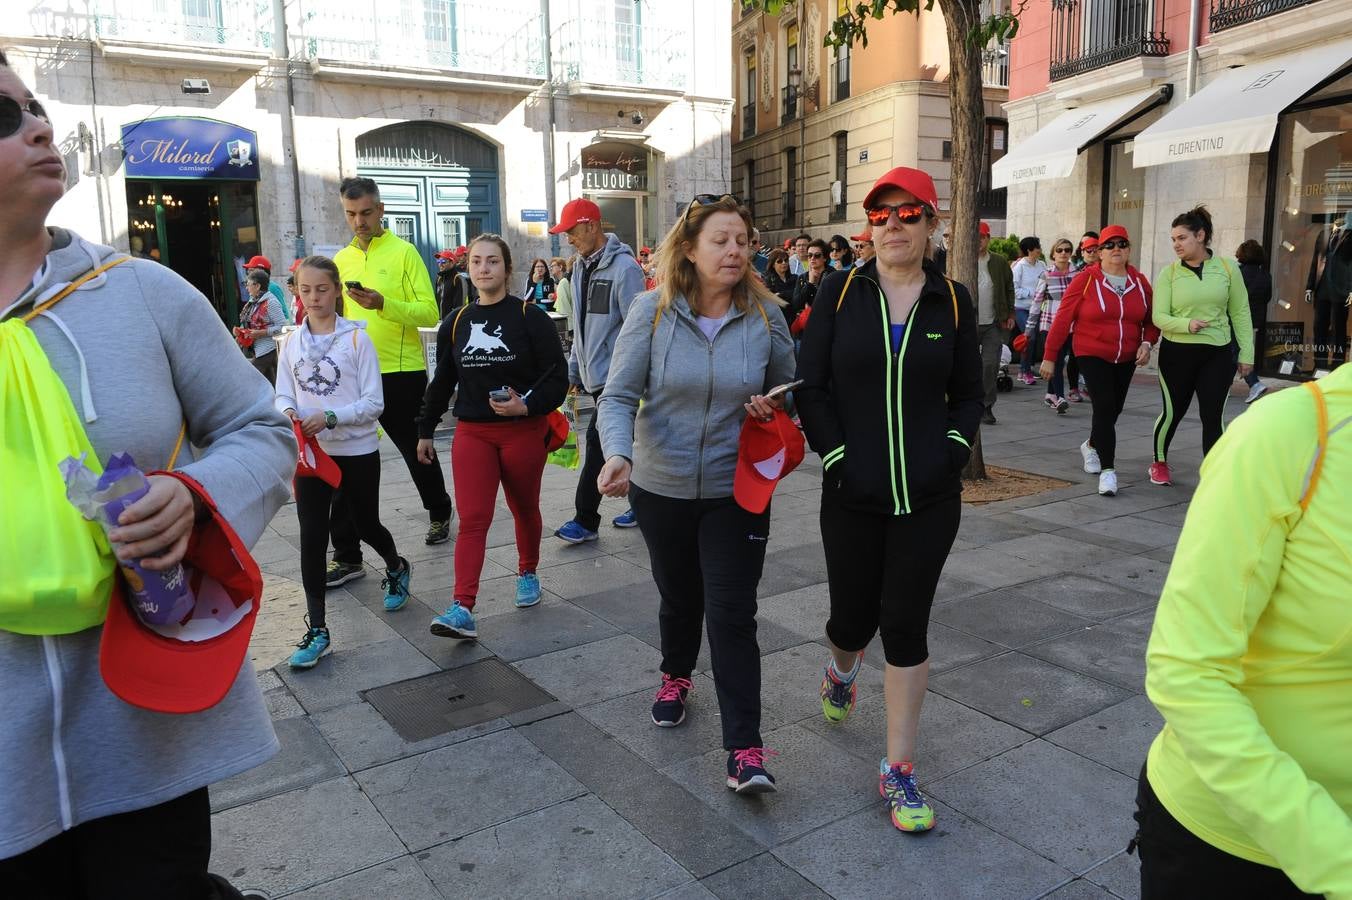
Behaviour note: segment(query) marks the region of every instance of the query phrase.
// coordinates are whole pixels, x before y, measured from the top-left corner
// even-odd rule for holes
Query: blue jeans
[[[1016,308],[1014,312],[1015,316],[1015,334],[1020,334],[1024,333],[1026,327],[1029,314],[1029,310]],[[1028,347],[1021,355],[1020,362],[1020,373],[1031,374],[1032,368],[1032,348]]]
[[[1055,361],[1053,374],[1048,383],[1047,393],[1059,398],[1065,396],[1064,390],[1065,386],[1064,382],[1065,368],[1071,356],[1071,341],[1069,337],[1064,343]],[[1045,332],[1040,335],[1040,343],[1045,342],[1046,334]]]

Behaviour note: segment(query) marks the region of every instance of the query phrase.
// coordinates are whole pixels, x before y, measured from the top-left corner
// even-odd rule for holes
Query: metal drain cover
[[[456,669],[431,674],[367,690],[362,695],[405,740],[415,742],[552,702],[556,699],[511,667],[496,659],[488,659]]]

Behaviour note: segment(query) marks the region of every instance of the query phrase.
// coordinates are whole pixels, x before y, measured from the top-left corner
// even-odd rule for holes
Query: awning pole
[[[1201,0],[1190,0],[1189,25],[1189,44],[1187,60],[1186,87],[1186,94],[1185,99],[1191,98],[1196,88],[1197,69],[1198,59],[1199,25],[1201,6]]]

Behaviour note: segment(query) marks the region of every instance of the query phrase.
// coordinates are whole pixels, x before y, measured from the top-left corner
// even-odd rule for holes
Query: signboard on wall
[[[648,192],[648,153],[645,149],[628,144],[613,141],[594,144],[581,151],[582,191],[625,191]]]
[[[122,141],[127,178],[259,180],[258,143],[255,132],[226,122],[196,117],[175,117],[142,120],[122,126]]]
[[[526,225],[527,234],[534,237],[543,237],[546,233],[546,227],[549,220],[548,210],[542,209],[522,209],[520,217],[521,221]]]

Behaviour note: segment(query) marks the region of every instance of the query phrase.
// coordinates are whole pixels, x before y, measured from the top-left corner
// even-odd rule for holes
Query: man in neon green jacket
[[[1322,894],[1331,900],[1352,899],[1352,512],[1347,485],[1352,482],[1352,366],[1344,366],[1319,382],[1270,396],[1234,422],[1207,456],[1162,595],[1147,652],[1146,691],[1167,722],[1149,750],[1137,797],[1143,897],[1283,897]]]
[[[346,178],[339,187],[345,215],[354,235],[353,241],[334,256],[344,287],[343,317],[365,323],[366,331],[378,351],[385,407],[379,420],[382,428],[400,450],[431,521],[425,543],[432,544],[448,541],[452,504],[439,463],[421,464],[416,456],[417,436],[416,419],[427,384],[426,366],[418,328],[438,325],[438,309],[428,269],[414,246],[382,226],[384,209],[376,183],[368,178]],[[334,587],[364,575],[357,532],[342,503],[335,503],[331,524],[334,558],[328,569],[327,586]]]

